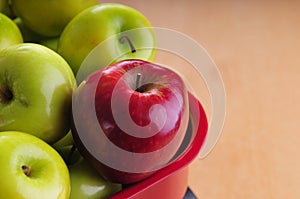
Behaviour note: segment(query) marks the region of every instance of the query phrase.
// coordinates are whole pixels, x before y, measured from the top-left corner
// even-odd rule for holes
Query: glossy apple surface
[[[155,53],[155,36],[150,23],[146,17],[135,9],[124,5],[112,3],[107,3],[94,6],[85,10],[72,19],[72,20],[65,28],[60,38],[58,45],[58,53],[64,57],[70,65],[76,75],[82,63],[92,50],[100,44],[110,38],[109,42],[106,42],[97,53],[99,52],[96,63],[98,69],[114,62],[124,59],[135,58],[153,61]],[[89,71],[89,69],[84,69],[84,71],[89,74],[94,71]],[[136,51],[132,54],[132,48],[131,43]]]
[[[1,154],[0,163],[1,167],[0,174],[1,181],[0,182],[0,198],[7,199],[5,198],[17,199],[21,198],[28,199],[68,199],[70,192],[70,180],[68,168],[58,153],[49,145],[47,143],[36,137],[26,133],[8,131],[10,132],[0,132],[0,148]]]
[[[82,157],[76,147],[72,145],[64,145],[66,146],[61,146],[57,148],[58,152],[64,160],[68,167],[70,173],[71,183],[71,188],[70,199],[103,199],[121,190],[122,186],[121,184],[111,183],[104,179],[90,164],[87,160]]]
[[[73,165],[69,166],[69,169],[71,181],[71,188],[70,199],[105,199],[121,190],[123,185],[109,182],[102,177],[86,160],[82,159],[82,160]]]
[[[25,43],[8,47],[0,51],[0,131],[13,130],[25,131],[34,135],[42,139],[51,144],[57,141],[65,135],[70,130],[70,118],[72,94],[76,84],[74,76],[71,69],[65,60],[55,52],[41,45]]]
[[[124,184],[136,182],[148,176],[156,170],[165,166],[169,162],[176,152],[181,143],[187,129],[189,109],[188,111],[187,91],[185,84],[180,76],[173,71],[164,67],[148,62],[140,60],[124,60],[95,72],[82,82],[74,94],[72,106],[74,126],[72,131],[74,140],[81,154],[92,163],[95,168],[106,178],[111,181]]]
[[[41,35],[51,37],[59,36],[63,29],[70,20],[76,15],[83,10],[89,7],[98,3],[98,0],[45,0],[11,0],[11,5],[13,10],[15,14],[23,20],[27,27],[28,27],[33,31]]]
[[[22,43],[23,41],[22,35],[16,24],[8,17],[5,15],[1,13],[0,14],[0,50],[12,45]]]

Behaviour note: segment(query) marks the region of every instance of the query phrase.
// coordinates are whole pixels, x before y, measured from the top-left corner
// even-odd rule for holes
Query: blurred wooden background
[[[226,0],[207,1],[201,0],[159,0],[145,1],[131,0],[125,1],[119,0],[117,1],[102,1],[123,3],[139,10],[149,19],[153,26],[174,29],[192,37],[206,49],[217,65],[223,78],[227,96],[227,114],[225,124],[220,139],[212,152],[204,160],[196,159],[190,167],[189,183],[192,189],[200,199],[280,199],[284,198],[295,199],[300,198],[300,105],[300,94],[299,90],[300,82],[300,1],[292,1]]]

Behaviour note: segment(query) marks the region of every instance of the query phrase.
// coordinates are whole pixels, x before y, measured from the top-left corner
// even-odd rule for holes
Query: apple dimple
[[[155,90],[158,90],[158,88],[164,87],[160,84],[152,83],[148,83],[143,85],[135,89],[136,92],[143,93]]]
[[[29,177],[31,173],[31,167],[26,165],[22,165],[21,167],[25,175]]]
[[[0,103],[2,103],[6,104],[10,102],[13,98],[14,97],[12,91],[10,89],[2,87],[1,85],[0,88]]]

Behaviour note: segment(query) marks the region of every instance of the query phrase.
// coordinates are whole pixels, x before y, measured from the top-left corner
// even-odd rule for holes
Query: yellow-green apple
[[[36,43],[41,44],[55,51],[57,51],[57,49],[58,41],[59,37],[46,37],[38,34],[29,29],[24,23],[22,19],[19,17],[18,17],[13,20],[17,25],[21,32],[24,42],[29,43]]]
[[[10,14],[8,0],[0,0],[0,13],[2,13],[6,15],[9,15]]]
[[[56,149],[64,160],[68,166],[74,164],[79,161],[82,157],[78,151],[75,145],[72,135],[71,131],[69,131],[65,136],[51,146]]]
[[[0,0],[0,12],[2,13],[6,13],[9,7],[8,0]]]
[[[66,146],[70,146],[74,144],[74,143],[71,130],[65,135],[65,136],[53,144],[51,145],[56,149],[61,148]]]
[[[160,65],[140,60],[135,60],[124,60],[99,70],[90,75],[82,82],[74,93],[72,104],[73,120],[73,125],[72,130],[74,141],[80,152],[99,172],[103,176],[110,181],[125,184],[136,182],[147,177],[157,170],[167,165],[178,149],[182,142],[187,128],[189,112],[187,90],[185,83],[180,75],[174,71]]]
[[[71,181],[71,188],[70,199],[102,199],[106,198],[115,193],[121,190],[122,186],[121,184],[113,183],[107,181],[92,167],[88,161],[81,156],[75,145],[65,145],[67,146],[59,147],[57,150],[64,160],[67,165],[69,169]]]
[[[59,36],[66,24],[76,15],[83,10],[93,5],[98,4],[98,0],[45,0],[11,0],[11,5],[13,10],[15,14],[23,20],[27,27],[28,27],[33,31],[41,35],[46,36],[52,37]]]
[[[24,42],[29,43],[37,43],[39,41],[44,39],[45,37],[42,36],[32,31],[26,26],[21,18],[18,17],[13,20],[18,27],[21,32]]]
[[[38,137],[51,144],[57,141],[65,135],[70,130],[70,118],[72,94],[76,85],[76,81],[71,69],[67,63],[60,55],[48,48],[38,44],[24,43],[8,47],[0,51],[0,131],[15,130],[28,132]]]
[[[84,159],[82,159],[73,165],[70,165],[69,168],[71,183],[71,188],[70,199],[105,199],[114,194],[118,192],[122,189],[122,184],[112,183],[106,180],[91,166],[89,162]]]
[[[144,15],[138,11],[130,7],[121,4],[111,3],[107,3],[105,4],[100,4],[84,10],[72,19],[65,28],[59,40],[57,52],[63,56],[71,66],[75,75],[76,75],[82,63],[89,54],[93,50],[104,42],[105,43],[98,52],[96,64],[98,69],[114,62],[124,59],[134,58],[152,61],[155,56],[155,35],[150,23]],[[95,70],[83,69],[87,71],[82,71],[88,75]]]
[[[12,45],[16,44],[23,43],[23,40],[22,35],[19,29],[15,23],[10,18],[5,15],[1,13],[0,14],[0,50]]]
[[[7,16],[12,19],[16,17],[15,16],[12,10],[10,5],[10,1],[8,0],[0,0],[0,13],[2,13],[6,15]]]
[[[57,51],[57,48],[59,37],[50,37],[52,38],[48,38],[40,40],[38,43],[43,45],[44,46],[45,46],[55,51]]]
[[[9,198],[14,199],[68,199],[70,194],[70,178],[68,169],[62,158],[60,156],[52,147],[42,140],[36,137],[27,133],[12,131],[0,132],[0,148],[1,154],[0,163],[1,167],[0,174],[1,181],[0,182],[0,198],[7,199]]]
[[[41,39],[38,43],[43,45],[55,51],[57,51],[57,49],[59,37],[53,37],[51,38],[47,38]]]

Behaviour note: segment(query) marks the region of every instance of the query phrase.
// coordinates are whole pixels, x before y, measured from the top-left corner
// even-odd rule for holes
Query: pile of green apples
[[[113,64],[117,64],[113,76],[128,66],[135,66],[137,62],[123,63],[118,65],[122,60],[139,59],[149,62],[138,61],[138,65],[150,64],[152,69],[145,72],[155,74],[158,67],[153,66],[149,63],[155,59],[155,36],[150,24],[146,17],[136,10],[130,7],[116,3],[104,4],[94,0],[0,0],[0,152],[0,198],[29,199],[106,198],[120,191],[124,181],[111,181],[109,175],[104,177],[95,168],[82,154],[74,144],[73,120],[72,115],[72,98],[82,80],[97,70],[106,67],[107,60],[111,60]],[[108,43],[102,46],[101,56],[104,60],[102,64],[101,59],[97,62],[98,68],[84,69],[80,68],[85,59],[97,45],[116,34],[120,35],[112,41],[118,44]],[[148,87],[135,88],[141,93],[154,88],[158,90],[163,86],[149,83]],[[162,82],[178,80],[170,71],[162,72],[162,76],[170,76]],[[182,112],[181,107],[173,103],[174,109],[172,113],[167,113],[177,116],[174,111]],[[122,35],[123,32],[142,28],[133,35]],[[188,97],[185,88],[179,88],[184,90],[182,105]],[[146,45],[153,47],[146,50],[137,50]],[[75,77],[80,73],[84,74],[81,80]],[[187,112],[184,117],[177,118],[187,120]],[[143,144],[151,151],[151,145]],[[161,90],[163,94],[167,95],[167,91]],[[76,131],[77,139],[81,136]],[[84,105],[81,111],[84,116]],[[173,129],[168,131],[175,134]],[[183,109],[189,109],[183,105]],[[161,147],[156,144],[155,148]]]

